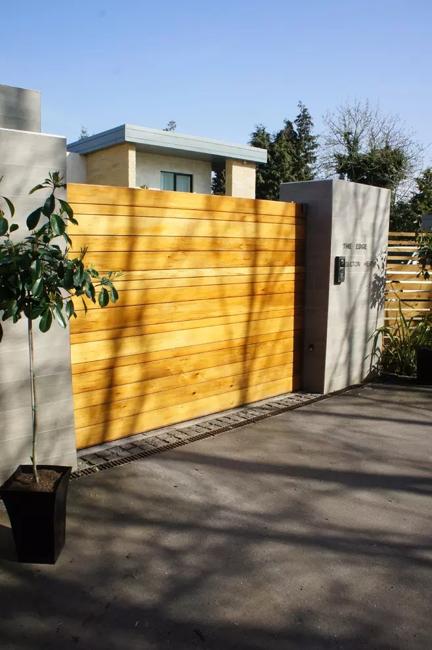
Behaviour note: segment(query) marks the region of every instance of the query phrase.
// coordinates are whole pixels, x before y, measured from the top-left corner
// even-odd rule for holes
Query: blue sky
[[[350,99],[366,99],[379,104],[383,112],[395,113],[426,147],[432,145],[432,56],[432,3],[428,0],[380,0],[360,2],[325,0],[269,0],[171,1],[96,0],[44,3],[29,1],[2,3],[1,18],[0,83],[39,89],[43,94],[43,130],[66,135],[70,141],[77,138],[82,124],[92,133],[126,122],[162,129],[171,118],[177,121],[178,131],[230,141],[246,142],[255,124],[262,122],[271,130],[279,128],[284,117],[295,117],[298,99],[308,105],[320,132],[323,113]]]

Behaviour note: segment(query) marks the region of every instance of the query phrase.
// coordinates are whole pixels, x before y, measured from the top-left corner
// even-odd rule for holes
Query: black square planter
[[[48,469],[58,471],[61,475],[52,492],[25,490],[13,488],[12,483],[18,473],[32,473],[32,465],[21,465],[7,481],[0,488],[0,495],[4,502],[10,519],[18,560],[22,562],[53,564],[55,563],[65,543],[66,515],[66,503],[71,467],[48,465],[38,465],[38,469]]]
[[[417,350],[417,377],[418,383],[425,385],[432,385],[432,348],[423,347]]]

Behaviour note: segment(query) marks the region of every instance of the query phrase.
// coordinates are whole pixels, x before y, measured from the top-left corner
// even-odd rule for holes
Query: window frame
[[[174,189],[172,190],[161,190],[164,191],[180,191],[178,190],[177,189],[177,176],[184,176],[189,178],[190,180],[190,191],[188,192],[183,192],[186,193],[193,193],[193,174],[191,174],[180,172],[175,172],[166,170],[162,170],[161,169],[160,174],[173,174],[174,178]]]

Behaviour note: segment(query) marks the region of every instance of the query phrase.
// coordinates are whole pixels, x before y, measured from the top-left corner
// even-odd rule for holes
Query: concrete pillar
[[[66,177],[67,183],[87,183],[87,166],[86,157],[87,156],[72,152],[67,152],[66,171]]]
[[[0,84],[0,128],[4,128],[36,132],[40,132],[41,126],[40,95],[39,91],[30,90],[8,86]]]
[[[250,162],[238,160],[227,159],[225,168],[226,174],[226,195],[247,198],[255,198],[256,186],[256,164]]]
[[[43,334],[35,329],[35,355],[36,389],[39,408],[38,417],[38,462],[76,466],[76,453],[71,378],[69,330],[53,324],[49,333]],[[15,325],[9,321],[3,323],[4,335],[0,348],[0,481],[4,480],[19,463],[30,463],[31,445],[31,419],[29,369],[26,323],[24,319]],[[16,208],[16,222],[24,226],[26,215],[42,204],[48,193],[41,191],[28,196],[29,190],[44,179],[51,170],[66,174],[66,138],[36,133],[0,128],[0,174],[3,178],[0,188],[0,193],[11,199]],[[28,231],[23,227],[16,234],[24,236]]]
[[[303,373],[303,389],[326,394],[363,381],[370,371],[371,336],[377,327],[383,324],[384,295],[389,223],[390,190],[339,180],[326,180],[297,183],[286,183],[281,185],[280,199],[286,201],[294,201],[305,205],[306,218],[305,307]],[[345,258],[345,280],[339,284],[335,276],[336,256]]]

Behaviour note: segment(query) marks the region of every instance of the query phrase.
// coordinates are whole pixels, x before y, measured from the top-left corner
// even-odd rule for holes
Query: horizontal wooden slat
[[[400,300],[409,301],[421,299],[420,300],[432,301],[432,293],[429,291],[415,291],[405,290],[401,291],[389,290],[386,294],[386,300]]]
[[[151,218],[193,219],[200,220],[234,222],[246,222],[258,224],[269,223],[291,225],[297,225],[301,231],[304,227],[304,219],[300,214],[297,208],[292,211],[292,214],[274,214],[270,213],[266,214],[242,213],[241,211],[229,212],[224,212],[208,210],[184,209],[178,208],[174,209],[154,206],[150,207],[140,206],[127,206],[112,204],[87,204],[74,202],[70,202],[75,214],[80,217],[86,214],[94,215],[96,218],[100,215],[115,217],[130,217]]]
[[[109,236],[138,237],[155,237],[168,236],[181,238],[192,237],[209,237],[214,239],[226,237],[233,238],[279,238],[300,239],[304,238],[304,229],[302,225],[264,223],[258,224],[248,222],[244,223],[221,221],[215,221],[172,218],[147,218],[116,216],[115,221],[115,230],[113,230],[113,216],[99,215],[96,219],[94,215],[80,214],[78,226],[70,225],[69,232],[72,239],[89,236],[87,243],[91,244],[93,236],[105,237]],[[133,245],[130,250],[134,251]]]
[[[107,386],[99,389],[95,386],[93,390],[77,393],[75,397],[75,408],[85,408],[106,403],[108,411],[115,410],[117,401],[126,400],[141,396],[144,402],[150,394],[181,387],[195,387],[199,384],[215,380],[224,377],[232,377],[237,375],[248,374],[253,380],[253,373],[267,369],[270,377],[275,366],[285,365],[288,373],[292,368],[294,352],[290,352],[260,357],[246,362],[242,360],[236,362],[225,364],[224,363],[198,370],[186,371],[182,369],[175,374],[166,374],[161,377],[141,378],[139,381]]]
[[[301,215],[301,205],[291,203],[262,200],[246,199],[234,197],[162,191],[146,190],[97,185],[85,185],[69,183],[68,188],[68,198],[73,203],[96,204],[107,204],[127,206],[159,207],[177,209],[187,209],[229,212],[241,212],[255,215],[264,214],[275,214],[287,216]]]
[[[84,236],[74,236],[71,253],[79,254],[81,249],[89,245],[90,251],[107,252],[119,252],[186,251],[272,251],[276,252],[283,251],[294,251],[296,247],[296,240],[288,237],[272,238],[235,237],[191,236],[95,236],[82,235]]]
[[[390,254],[396,252],[403,252],[410,253],[417,250],[417,246],[415,246],[415,244],[410,245],[402,240],[401,241],[397,241],[391,242],[388,247],[388,253]]]
[[[264,383],[260,385],[239,388],[235,390],[190,402],[186,402],[173,406],[166,406],[162,404],[160,409],[150,412],[146,412],[89,426],[77,429],[77,446],[82,448],[110,440],[114,440],[167,425],[184,421],[201,416],[232,408],[237,406],[298,389],[299,385],[299,378],[295,376]]]
[[[146,350],[132,354],[121,354],[118,350],[114,356],[92,361],[92,362],[72,363],[72,375],[85,374],[100,371],[108,371],[111,377],[114,369],[135,364],[144,364],[156,362],[163,362],[167,359],[180,361],[191,356],[199,356],[206,357],[210,354],[216,354],[222,351],[226,352],[227,356],[234,354],[236,350],[241,349],[246,356],[249,350],[253,350],[252,354],[257,357],[262,353],[266,354],[269,345],[277,351],[280,342],[283,346],[282,350],[290,350],[294,345],[294,338],[291,330],[250,335],[240,338],[200,343],[176,348],[174,356],[171,349]]]
[[[224,301],[231,298],[242,296],[249,297],[248,304],[264,304],[267,296],[282,294],[300,293],[302,287],[297,285],[293,281],[279,282],[265,281],[267,282],[243,283],[224,285],[211,285],[197,286],[192,290],[187,287],[170,287],[158,289],[122,289],[119,302],[113,305],[112,309],[128,307],[134,305],[147,305],[164,303],[193,302],[205,300],[216,300],[220,302],[216,305],[220,310],[224,311]],[[81,299],[75,299],[76,309],[84,309]],[[87,300],[89,309],[99,310],[98,306]]]
[[[418,264],[408,264],[392,263],[390,262],[387,267],[390,272],[393,271],[401,271],[408,272],[419,273],[420,269]]]
[[[163,323],[149,324],[145,322],[135,326],[123,327],[116,327],[87,332],[70,334],[73,345],[95,341],[106,341],[113,340],[120,341],[121,339],[157,333],[180,332],[186,329],[199,329],[216,326],[225,327],[226,338],[234,336],[237,329],[245,323],[251,325],[257,321],[272,319],[295,319],[296,324],[301,325],[303,313],[298,305],[281,309],[276,308],[256,313],[229,313],[225,315],[218,315]]]
[[[228,275],[202,275],[195,277],[182,277],[142,278],[139,273],[127,272],[117,278],[115,284],[119,291],[130,290],[140,290],[145,291],[149,289],[157,289],[181,287],[191,287],[217,285],[223,290],[224,285],[241,284],[248,284],[251,288],[258,283],[266,283],[271,290],[273,284],[279,282],[291,282],[294,287],[295,283],[302,284],[303,270],[300,270],[296,275],[285,268],[280,273],[277,268],[262,272],[257,270],[256,273],[249,275],[243,275],[235,273]],[[178,271],[174,270],[174,274]]]
[[[270,279],[277,279],[277,276],[282,274],[295,276],[296,278],[304,274],[304,267],[286,266],[283,267],[265,266],[257,268],[244,266],[237,267],[222,268],[212,267],[207,268],[163,269],[149,269],[127,270],[118,278],[118,282],[133,280],[154,280],[178,278],[207,278],[214,279],[209,283],[214,283],[214,280],[221,277],[230,277],[243,276],[237,282],[250,282],[259,281],[259,276],[266,276],[261,278],[261,281],[266,281]]]
[[[117,307],[108,307],[102,313],[100,309],[89,310],[85,316],[79,311],[79,317],[73,327],[72,337],[85,333],[93,333],[115,329],[125,329],[131,327],[146,327],[171,323],[176,327],[176,323],[205,320],[212,318],[233,318],[233,322],[240,321],[242,316],[252,319],[264,317],[270,312],[290,309],[301,304],[301,297],[294,294],[274,294],[274,295],[262,297],[261,301],[257,298],[251,300],[250,297],[239,297],[220,300],[171,303],[143,307],[139,305],[121,308]],[[73,338],[72,342],[79,342]]]
[[[74,374],[73,380],[75,394],[91,391],[110,391],[115,387],[134,383],[147,382],[151,380],[170,377],[175,381],[178,374],[195,372],[200,373],[204,370],[241,363],[246,368],[255,368],[271,365],[271,361],[274,356],[286,356],[289,363],[293,362],[295,356],[299,356],[301,349],[299,343],[294,349],[294,342],[292,337],[282,338],[252,345],[227,346],[217,349],[210,349],[206,351],[194,352],[173,358],[172,356],[148,361],[143,360],[136,363],[134,357],[122,358],[122,362],[132,359],[126,366],[116,363],[113,367]]]
[[[103,422],[108,422],[112,419],[126,418],[130,416],[157,410],[165,406],[175,406],[224,393],[248,388],[271,381],[278,381],[292,378],[292,366],[283,365],[254,371],[250,370],[241,374],[226,377],[222,376],[200,383],[194,382],[190,385],[178,385],[174,388],[128,398],[114,402],[110,405],[102,404],[93,404],[91,409],[86,406],[82,408],[75,407],[75,421],[78,429],[84,427]]]
[[[72,346],[72,359],[73,363],[91,362],[99,359],[110,358],[118,354],[122,355],[135,354],[145,351],[164,349],[175,349],[180,347],[207,342],[223,341],[229,338],[242,338],[262,333],[279,332],[285,332],[295,329],[296,321],[295,316],[278,318],[267,318],[262,320],[238,323],[235,328],[228,325],[215,325],[208,327],[190,328],[175,332],[170,331],[166,332],[147,334],[125,338],[87,342]]]
[[[168,269],[206,267],[228,268],[232,267],[243,266],[254,268],[271,264],[276,267],[297,266],[302,266],[305,257],[301,251],[291,252],[284,252],[276,254],[266,251],[254,252],[225,252],[221,253],[217,251],[199,252],[136,252],[132,253],[118,252],[107,253],[90,251],[86,259],[88,263],[102,270],[124,271],[145,269]]]

